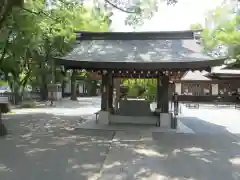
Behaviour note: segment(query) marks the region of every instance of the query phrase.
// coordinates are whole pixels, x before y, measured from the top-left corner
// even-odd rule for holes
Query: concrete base
[[[107,111],[100,111],[99,114],[99,121],[98,119],[99,124],[108,125],[109,123],[109,112]]]
[[[157,120],[158,116],[128,116],[114,115],[110,115],[110,123],[125,124],[131,124],[148,125],[154,125],[155,127]]]
[[[159,116],[160,120],[160,126],[164,128],[171,128],[171,124],[172,114],[170,113],[160,113],[160,118]]]

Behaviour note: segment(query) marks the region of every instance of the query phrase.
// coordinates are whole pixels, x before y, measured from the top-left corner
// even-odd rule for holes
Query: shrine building
[[[103,124],[120,123],[143,124],[157,124],[162,127],[177,129],[172,113],[169,109],[169,91],[171,79],[190,70],[193,71],[210,71],[211,67],[223,64],[226,58],[222,57],[214,59],[203,53],[201,45],[195,40],[194,31],[155,32],[76,32],[76,33],[77,46],[70,53],[65,56],[60,58],[56,58],[56,63],[65,67],[65,69],[84,69],[88,71],[96,72],[101,75],[102,79],[101,90],[101,109],[99,113],[99,123]],[[150,102],[144,99],[119,99],[119,107],[114,107],[113,100],[114,78],[153,78],[157,79],[157,88],[156,109],[150,110]]]

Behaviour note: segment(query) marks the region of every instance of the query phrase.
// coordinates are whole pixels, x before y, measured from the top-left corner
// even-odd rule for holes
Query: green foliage
[[[5,81],[0,81],[0,86],[7,85],[9,84]]]
[[[219,46],[224,46],[228,47],[228,56],[231,58],[239,60],[240,58],[240,49],[239,51],[240,43],[240,32],[237,28],[240,22],[240,21],[239,17],[235,15],[233,17],[233,13],[231,9],[227,7],[217,7],[214,11],[210,12],[209,12],[207,24],[214,25],[214,28],[206,28],[202,33],[202,39],[204,47],[206,51],[211,51],[215,48]]]
[[[128,96],[133,97],[140,97],[149,99],[152,96],[156,95],[157,88],[156,90],[157,83],[156,79],[123,79],[123,82],[122,82],[124,85],[129,87],[129,89]]]
[[[11,111],[11,109],[9,105],[10,104],[2,103],[0,105],[1,113],[7,113]]]
[[[74,1],[63,1],[59,0],[53,1],[51,8],[47,6],[45,0],[26,0],[22,6],[18,6],[9,12],[2,25],[0,31],[0,70],[4,75],[10,86],[13,92],[22,94],[25,86],[29,83],[33,85],[44,86],[52,80],[55,81],[54,74],[58,80],[63,78],[62,69],[54,65],[54,57],[63,56],[73,48],[75,39],[75,35],[74,31],[78,30],[101,31],[108,31],[109,25],[107,19],[107,15],[102,12],[94,13],[93,8],[79,4]]]
[[[138,26],[143,25],[145,19],[151,19],[154,15],[154,13],[158,11],[161,1],[157,0],[148,0],[144,1],[140,0],[136,0],[132,2],[130,6],[127,6],[127,11],[133,13],[129,13],[125,21],[126,24],[132,26]],[[179,0],[163,0],[169,5],[175,5],[178,1]]]
[[[191,24],[189,29],[192,30],[202,30],[203,28],[202,24],[196,23],[198,24]]]
[[[19,108],[37,108],[36,103],[32,102],[25,102],[20,105],[19,104]]]

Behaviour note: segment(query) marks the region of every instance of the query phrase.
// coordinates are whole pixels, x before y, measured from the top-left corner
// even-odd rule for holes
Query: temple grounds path
[[[0,139],[0,180],[74,180],[95,179],[102,180],[115,179],[130,180],[134,179],[165,180],[240,180],[240,141],[234,134],[229,131],[217,130],[223,128],[212,123],[215,129],[215,133],[209,130],[205,130],[198,127],[195,134],[191,133],[156,132],[152,133],[134,130],[121,131],[74,129],[84,122],[94,118],[93,112],[99,108],[99,101],[93,98],[80,99],[76,104],[63,103],[54,108],[27,110],[16,110],[15,114],[7,115],[4,121],[10,132],[9,136]],[[185,119],[180,119],[183,123],[188,124]],[[193,116],[188,113],[189,117]]]

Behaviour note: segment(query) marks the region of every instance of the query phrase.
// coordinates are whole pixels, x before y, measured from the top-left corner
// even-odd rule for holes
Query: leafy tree
[[[0,57],[1,69],[5,73],[5,78],[9,81],[12,91],[17,93],[21,97],[26,84],[33,81],[41,86],[42,99],[47,99],[47,85],[51,80],[55,83],[55,75],[61,73],[61,68],[55,67],[53,59],[57,56],[61,56],[68,52],[72,48],[75,37],[74,32],[76,30],[107,31],[109,26],[106,15],[100,12],[97,14],[91,9],[82,5],[78,4],[74,2],[62,3],[58,1],[51,10],[47,8],[43,0],[27,0],[21,8],[13,9],[4,23],[0,32],[1,39],[0,44],[1,59]],[[37,13],[35,12],[41,12],[42,14]]]
[[[95,0],[95,6],[98,11],[101,11],[103,5],[103,11],[110,10],[113,8],[117,9],[121,11],[129,14],[125,22],[129,25],[138,25],[142,24],[144,19],[150,19],[154,14],[154,12],[157,12],[159,4],[162,1],[156,0],[148,0],[144,1],[140,0],[105,0],[101,1],[99,0]],[[2,27],[2,25],[14,8],[20,8],[22,9],[28,1],[20,0],[1,0],[0,3],[0,30]],[[72,3],[72,1],[62,0],[52,0],[50,5],[55,5],[60,3],[65,4],[67,5]],[[38,11],[31,11],[31,9],[25,8],[24,8],[26,11],[33,12],[36,14],[41,15],[48,15],[44,13],[46,12],[39,9]],[[169,5],[173,5],[177,3],[178,0],[162,0],[164,1]],[[80,4],[79,1],[75,0],[75,4]],[[42,4],[46,4],[44,0],[41,0]],[[111,13],[107,15],[111,16]]]
[[[21,7],[23,4],[24,0],[3,0],[1,1],[0,2],[0,29],[1,29],[3,24],[6,20],[9,14],[11,14],[13,8],[17,7]]]
[[[104,0],[106,4],[107,7],[114,8],[119,10],[128,14],[127,19],[126,17],[125,23],[128,25],[135,26],[142,25],[144,21],[144,19],[150,19],[153,17],[154,13],[158,11],[159,4],[162,2],[166,2],[169,5],[174,5],[179,1],[177,0],[165,0],[161,1],[157,0],[144,0],[146,1],[138,0],[131,0],[133,1],[127,0],[129,1],[123,0]]]
[[[239,51],[240,43],[240,32],[238,28],[240,21],[239,17],[232,12],[232,10],[226,7],[219,7],[214,10],[215,11],[210,12],[208,16],[208,21],[205,23],[209,26],[203,31],[202,35],[203,43],[206,50],[209,51],[213,52],[218,55],[223,55],[225,52],[230,58],[237,59],[239,63],[240,55],[240,49]]]

